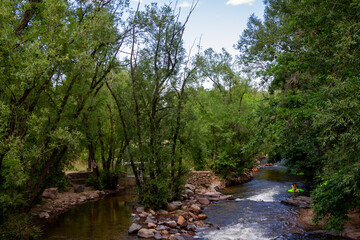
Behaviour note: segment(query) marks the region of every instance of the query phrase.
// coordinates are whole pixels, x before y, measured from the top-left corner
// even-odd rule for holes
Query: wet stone
[[[200,204],[205,205],[209,205],[210,203],[210,201],[206,198],[199,198],[198,200]]]
[[[154,232],[152,230],[143,228],[139,230],[137,235],[138,237],[147,238],[153,238],[154,236]]]
[[[129,228],[128,233],[130,234],[137,233],[142,227],[142,226],[136,223],[133,223]]]
[[[172,236],[171,239],[172,240],[185,240],[185,238],[179,235],[174,235],[176,236]]]
[[[179,230],[175,228],[171,228],[169,231],[170,234],[175,234],[181,232]]]
[[[156,233],[154,237],[156,240],[158,240],[162,239],[162,235],[160,233]]]
[[[156,228],[157,231],[162,231],[167,229],[167,227],[163,225],[158,225]]]
[[[172,227],[170,228],[175,228],[177,225],[178,224],[174,221],[169,221],[168,223],[167,221],[167,226]]]

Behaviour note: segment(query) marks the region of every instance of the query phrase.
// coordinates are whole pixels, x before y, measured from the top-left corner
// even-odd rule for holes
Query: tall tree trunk
[[[36,197],[40,195],[42,190],[43,190],[44,183],[48,174],[51,169],[56,169],[67,150],[67,146],[65,146],[59,149],[57,148],[53,150],[51,155],[48,159],[44,164],[44,166],[40,172],[40,176],[35,180],[33,176],[29,176],[28,184],[26,189],[25,198],[26,201],[22,207],[21,211],[24,212],[28,212],[33,204]],[[33,167],[37,168],[38,166],[33,165],[32,168]]]
[[[115,101],[118,111],[118,113],[120,117],[121,123],[124,133],[125,142],[123,147],[123,151],[125,151],[127,148],[130,142],[127,131],[127,128],[120,103],[117,97],[112,90],[109,84],[110,83],[106,83],[107,87]],[[136,166],[132,155],[130,151],[129,152],[130,162],[135,178],[137,185],[140,191],[142,191],[143,185],[142,187],[142,182],[140,178],[137,166]]]
[[[88,168],[91,172],[92,168],[92,161],[95,161],[95,150],[93,142],[91,141],[88,145]]]
[[[142,181],[145,185],[146,183],[146,177],[144,161],[142,154],[143,154],[142,139],[140,112],[138,100],[136,92],[136,80],[135,73],[137,66],[135,52],[135,43],[136,39],[135,34],[135,24],[133,24],[132,35],[132,44],[130,60],[131,77],[132,83],[132,94],[134,101],[135,106],[136,126],[136,130],[138,141],[138,145],[140,153],[140,173],[142,176]],[[140,3],[138,5],[135,16],[139,10]]]
[[[214,141],[213,148],[213,161],[214,163],[216,158],[217,144],[217,140],[215,132],[215,127],[212,126],[213,140]]]

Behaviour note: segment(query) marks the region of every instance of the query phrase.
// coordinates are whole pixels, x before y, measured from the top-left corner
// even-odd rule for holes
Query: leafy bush
[[[100,176],[100,186],[107,189],[116,189],[118,182],[119,182],[120,172],[114,170],[111,170],[107,171],[101,171]]]
[[[167,203],[170,197],[169,185],[170,186],[169,178],[163,177],[158,177],[156,180],[152,179],[148,179],[148,183],[147,184],[143,186],[142,194],[140,195],[141,199],[141,201],[145,207],[152,207],[156,209],[162,208],[162,207],[166,206]]]
[[[99,189],[99,190],[104,188],[104,186],[98,177],[96,177],[92,174],[91,174],[86,181],[85,185],[91,187],[95,189]]]
[[[59,192],[64,192],[68,190],[69,185],[68,180],[65,174],[62,169],[64,168],[56,168],[58,169],[54,169],[54,171],[50,174],[49,175],[48,181],[46,181],[45,189],[46,188],[53,187],[57,187]]]
[[[42,232],[40,228],[36,226],[33,226],[30,221],[30,217],[26,214],[11,214],[13,215],[9,215],[6,219],[1,222],[0,223],[0,239],[4,240],[8,240],[31,239],[40,237]]]

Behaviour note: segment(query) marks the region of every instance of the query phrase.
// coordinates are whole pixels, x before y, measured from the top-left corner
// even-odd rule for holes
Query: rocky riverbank
[[[336,236],[346,237],[352,239],[360,239],[360,211],[353,211],[347,215],[349,219],[344,226],[343,231],[339,233],[323,230],[324,224],[323,220],[316,226],[312,221],[315,212],[311,208],[311,203],[312,199],[310,197],[302,196],[297,196],[287,200],[283,200],[282,203],[294,206],[299,207],[298,213],[299,213],[298,223],[303,226],[307,227],[312,233],[320,234],[324,234]]]
[[[135,223],[129,228],[129,233],[136,234],[140,237],[147,237],[151,236],[157,239],[182,239],[182,236],[189,236],[194,235],[197,227],[213,227],[210,222],[206,222],[207,216],[201,213],[205,207],[213,202],[225,200],[233,200],[232,196],[221,194],[218,190],[227,186],[230,182],[220,178],[211,172],[205,171],[198,171],[191,174],[192,178],[188,179],[188,183],[182,197],[182,201],[177,201],[169,203],[165,209],[154,211],[150,209],[144,209],[138,206],[134,207],[132,216]],[[116,193],[115,191],[103,190],[105,191],[93,190],[88,187],[73,184],[68,192],[59,193],[55,187],[44,190],[42,203],[33,207],[30,213],[33,217],[33,222],[37,225],[44,225],[56,221],[57,217],[70,209],[90,201],[96,201],[108,195]],[[236,176],[237,180],[231,182],[244,183],[251,180],[253,177],[252,173],[245,173],[240,176]]]
[[[162,239],[182,240],[186,236],[191,236],[195,235],[196,228],[201,227],[217,227],[206,221],[207,216],[201,212],[212,202],[226,200],[234,200],[233,196],[229,195],[224,195],[216,190],[213,186],[208,187],[208,188],[196,186],[191,184],[185,184],[186,189],[182,201],[175,201],[168,204],[166,209],[161,209],[157,211],[150,209],[145,209],[140,206],[133,209],[133,223],[129,229],[129,234],[137,234],[137,236],[141,238]]]
[[[95,201],[100,199],[110,194],[114,194],[114,191],[107,190],[103,191],[97,190],[93,190],[87,187],[82,187],[81,185],[80,189],[76,189],[72,188],[67,192],[62,193],[58,193],[57,189],[55,188],[46,189],[43,194],[43,204],[38,204],[31,209],[30,213],[33,218],[33,222],[38,225],[41,225],[55,221],[59,215],[69,210],[69,209],[85,203],[91,201]]]

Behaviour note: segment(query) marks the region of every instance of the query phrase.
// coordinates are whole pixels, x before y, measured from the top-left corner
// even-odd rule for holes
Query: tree
[[[9,1],[5,0],[0,3],[1,34],[0,45],[1,60],[0,65],[0,105],[2,109],[1,118],[2,124],[0,137],[0,169],[1,183],[0,204],[1,208],[0,221],[6,221],[8,213],[27,212],[37,200],[42,191],[62,170],[67,160],[71,159],[79,145],[79,140],[83,137],[79,128],[81,114],[87,110],[102,87],[110,70],[116,66],[116,57],[124,37],[119,31],[119,15],[127,4],[123,1],[55,1],[51,0]]]
[[[273,94],[267,103],[259,112],[259,116],[263,121],[266,132],[274,134],[273,140],[278,152],[287,159],[288,166],[297,170],[305,170],[309,178],[314,177],[314,187],[313,196],[314,200],[315,220],[326,219],[329,227],[339,230],[344,223],[348,210],[360,208],[357,199],[359,194],[358,159],[352,154],[359,151],[358,146],[353,140],[357,139],[360,133],[358,128],[353,124],[357,122],[357,117],[349,113],[357,110],[358,100],[357,95],[354,91],[358,90],[359,71],[356,67],[359,63],[359,32],[359,3],[355,1],[292,1],[270,0],[266,2],[265,19],[263,23],[253,15],[249,20],[248,29],[244,31],[236,47],[241,51],[243,63],[249,66],[256,67],[258,74],[263,77],[264,81],[271,81],[269,90]]]
[[[243,173],[244,169],[252,166],[252,162],[253,152],[244,153],[243,149],[253,133],[253,121],[249,119],[250,114],[253,110],[254,104],[256,100],[256,90],[251,86],[249,81],[241,77],[239,72],[236,71],[231,55],[223,49],[221,53],[217,53],[211,49],[207,49],[199,57],[199,69],[198,74],[202,81],[210,81],[213,85],[212,89],[197,88],[189,108],[193,108],[195,117],[192,130],[195,134],[190,135],[188,148],[190,152],[191,157],[195,160],[197,168],[203,169],[207,163],[200,158],[209,158],[208,164],[218,173],[222,173],[225,177],[230,172]]]
[[[126,150],[126,156],[129,160],[135,176],[141,201],[147,206],[161,207],[170,200],[180,196],[181,191],[179,182],[183,181],[183,172],[178,154],[178,138],[181,127],[180,127],[182,99],[186,86],[187,80],[192,74],[188,70],[182,81],[179,73],[185,57],[185,51],[183,47],[182,38],[187,20],[183,24],[179,22],[179,16],[169,4],[159,8],[156,3],[145,7],[144,11],[137,10],[131,21],[131,54],[128,60],[129,64],[129,75],[125,78],[126,84],[120,87],[117,79],[107,86],[116,104],[124,135],[124,146]],[[125,98],[126,106],[121,103]],[[190,15],[195,6],[190,9]],[[179,162],[176,168],[175,162]]]

